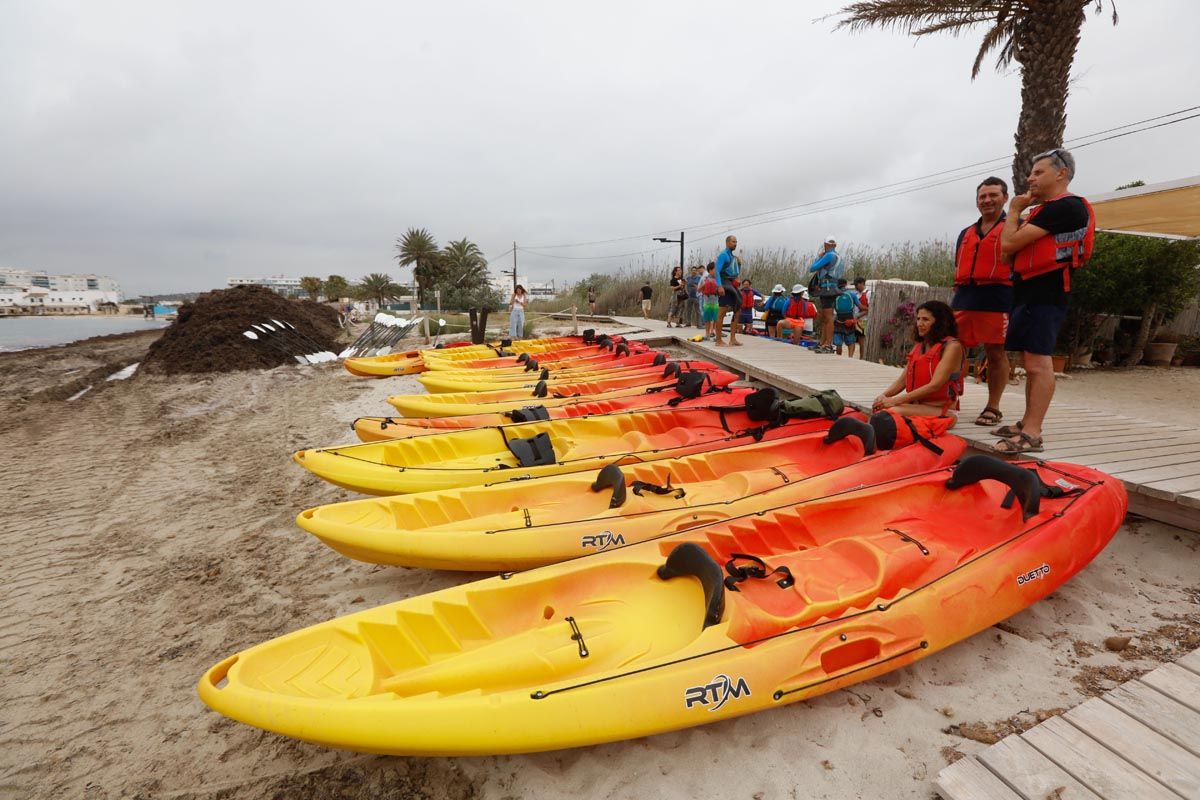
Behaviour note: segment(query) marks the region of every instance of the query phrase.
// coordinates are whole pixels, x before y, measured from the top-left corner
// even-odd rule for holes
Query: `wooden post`
[[[429,330],[429,320],[427,316],[422,317],[422,324],[423,330],[424,344],[428,345],[431,341]]]
[[[577,305],[572,307],[572,315],[573,335],[578,335],[579,333],[577,317]]]

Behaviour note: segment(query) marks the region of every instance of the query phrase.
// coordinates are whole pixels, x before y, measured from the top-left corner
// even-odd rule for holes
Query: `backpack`
[[[782,405],[782,412],[787,418],[806,419],[821,417],[829,419],[836,419],[843,412],[845,405],[843,400],[835,389],[823,391],[797,399],[785,401]]]
[[[844,324],[852,324],[854,320],[854,313],[856,304],[853,297],[848,292],[843,292],[837,296],[834,302],[834,307],[837,320]]]

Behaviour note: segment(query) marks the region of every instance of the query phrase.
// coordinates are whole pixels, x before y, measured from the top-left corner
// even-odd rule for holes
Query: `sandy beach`
[[[816,699],[707,727],[602,746],[532,755],[451,760],[381,757],[324,749],[250,728],[208,711],[193,687],[205,668],[239,649],[331,617],[473,579],[480,576],[372,566],[344,559],[295,527],[292,519],[302,508],[350,497],[289,462],[293,450],[355,440],[348,424],[357,416],[389,413],[385,395],[420,390],[411,377],[376,381],[354,378],[337,364],[194,376],[136,375],[132,380],[105,382],[102,377],[140,359],[154,333],[0,356],[3,462],[0,485],[3,603],[0,631],[5,676],[0,688],[0,798],[513,798],[518,797],[931,798],[933,777],[951,760],[1200,646],[1200,535],[1132,517],[1093,564],[1048,600],[947,650],[882,678]],[[1123,415],[1200,426],[1200,369],[1084,371],[1059,384],[1059,400],[1083,404],[1116,403]],[[1131,637],[1119,653],[1105,647],[1109,637]],[[94,389],[67,403],[86,384]]]

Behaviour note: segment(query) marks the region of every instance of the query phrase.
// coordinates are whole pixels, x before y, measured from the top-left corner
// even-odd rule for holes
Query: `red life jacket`
[[[960,233],[956,255],[956,267],[954,281],[955,286],[971,284],[990,284],[1011,285],[1011,267],[1002,260],[1000,238],[1005,222],[1003,216],[986,234],[980,236],[980,222],[969,226]]]
[[[905,376],[905,388],[909,393],[930,383],[939,364],[946,345],[956,340],[952,337],[946,337],[922,352],[922,343],[916,343],[908,355]],[[951,375],[950,380],[934,394],[923,397],[919,402],[927,404],[942,404],[944,413],[947,409],[959,407],[959,400],[964,390],[964,364],[960,363],[958,370]]]
[[[956,421],[952,416],[926,416],[904,417],[892,408],[873,414],[868,421],[876,434],[876,445],[883,450],[897,449],[917,442],[940,455],[945,451],[932,440],[948,432]]]
[[[713,277],[707,277],[701,287],[701,294],[705,296],[720,296],[720,289],[719,285]]]
[[[1036,240],[1021,250],[1014,256],[1013,271],[1025,279],[1048,273],[1059,269],[1063,270],[1064,290],[1070,292],[1070,271],[1085,265],[1093,253],[1095,230],[1095,216],[1093,208],[1085,198],[1080,197],[1088,212],[1088,221],[1085,228],[1062,234],[1049,234]],[[1045,207],[1045,203],[1033,209],[1024,224],[1034,223],[1037,216]],[[1060,262],[1059,257],[1070,254],[1070,263]],[[1053,199],[1056,200],[1077,195],[1067,193]]]
[[[741,288],[742,299],[741,297],[741,309],[753,309],[755,301],[755,296],[752,289]]]
[[[807,319],[816,317],[816,309],[814,304],[804,298],[798,299],[792,298],[789,301],[785,311],[785,317],[792,319]]]

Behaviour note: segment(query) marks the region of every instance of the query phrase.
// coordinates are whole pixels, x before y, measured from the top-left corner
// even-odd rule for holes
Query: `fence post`
[[[427,316],[422,318],[423,334],[424,340],[424,344],[428,345],[431,341],[429,331],[429,320]]]
[[[578,335],[579,333],[577,317],[577,313],[578,305],[572,307],[572,315],[573,335]]]

